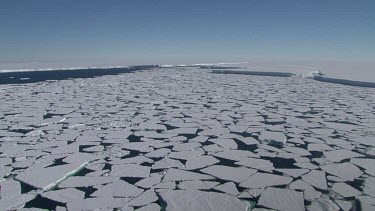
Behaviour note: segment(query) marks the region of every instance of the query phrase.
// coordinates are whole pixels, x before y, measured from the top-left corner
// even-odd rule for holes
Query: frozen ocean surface
[[[369,87],[375,87],[375,69],[371,69],[372,66],[358,69],[356,65],[350,70],[351,66],[337,70],[328,68],[321,71],[309,67],[307,68],[303,66],[296,66],[286,67],[273,65],[251,65],[247,62],[240,62],[238,63],[223,63],[191,64],[169,65],[150,65],[128,66],[89,67],[67,68],[33,69],[6,69],[0,70],[0,84],[31,83],[47,80],[61,80],[69,78],[86,78],[107,75],[112,75],[135,71],[136,70],[158,67],[164,68],[185,67],[200,67],[204,69],[213,69],[213,72],[220,73],[227,73],[253,75],[268,76],[290,77],[292,76],[310,78],[323,82],[335,83],[345,85]],[[315,72],[319,72],[321,75],[314,75]]]
[[[166,68],[144,67],[137,71],[72,78],[69,74],[58,80],[42,80],[32,83],[0,84],[0,210],[41,210],[114,210],[227,210],[349,210],[354,199],[361,201],[363,210],[375,210],[375,93],[372,88],[345,86],[297,77],[274,77],[254,75],[214,74],[211,69],[187,66],[175,67]]]

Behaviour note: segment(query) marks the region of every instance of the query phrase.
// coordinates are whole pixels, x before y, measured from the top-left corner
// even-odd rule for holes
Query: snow
[[[93,177],[77,176],[73,176],[71,177],[70,177],[61,183],[59,185],[60,188],[67,188],[84,187],[88,187],[98,185],[107,184],[115,181],[119,178],[117,177],[113,177],[103,176]]]
[[[359,168],[354,165],[350,163],[339,163],[337,164],[329,164],[322,166],[321,167],[322,170],[328,173],[336,176],[339,177],[344,180],[351,181],[361,176],[363,173]]]
[[[84,192],[74,188],[65,188],[67,189],[63,189],[45,192],[46,193],[41,194],[42,197],[50,199],[58,202],[65,203],[70,202],[76,200],[83,200],[85,196],[85,194]]]
[[[165,169],[177,167],[178,168],[183,168],[184,165],[179,161],[177,160],[171,159],[167,157],[164,158],[158,161],[154,164],[152,165],[152,169]]]
[[[197,157],[187,160],[185,165],[187,170],[199,169],[202,168],[213,165],[220,162],[220,161],[212,156],[209,156],[204,155]],[[217,156],[216,154],[215,156]]]
[[[19,182],[14,180],[8,180],[0,182],[0,199],[4,199],[8,198],[17,197],[21,195],[21,186]]]
[[[143,189],[137,188],[137,187],[126,182],[121,180],[118,180],[114,182],[106,185],[100,188],[92,194],[90,195],[93,196],[98,197],[105,196],[124,197],[135,197],[139,195],[143,192]]]
[[[296,178],[300,177],[301,175],[305,174],[310,171],[307,169],[275,169],[276,171],[281,172],[288,175],[293,177]]]
[[[75,200],[67,203],[67,209],[70,210],[91,210],[97,209],[118,208],[124,208],[128,206],[127,200],[120,198],[116,198],[108,196],[104,196],[106,197],[85,198],[87,199],[79,200]]]
[[[209,141],[214,143],[226,149],[237,149],[237,147],[238,147],[236,142],[232,139],[209,139]]]
[[[203,181],[198,180],[194,181],[183,181],[177,186],[181,189],[198,190],[205,190],[203,189],[209,190],[213,188],[219,184],[220,184],[219,182],[207,181]]]
[[[47,189],[51,188],[59,183],[65,179],[70,175],[74,173],[85,166],[87,162],[83,163],[79,163],[69,164],[52,167],[48,167],[49,164],[41,163],[37,163],[32,166],[16,176],[16,179],[37,188],[43,189]]]
[[[375,137],[367,136],[365,137],[356,138],[352,139],[352,141],[368,146],[375,146]]]
[[[282,176],[264,173],[256,173],[251,176],[241,183],[240,182],[239,186],[247,188],[263,188],[271,186],[287,185],[288,184],[293,180],[293,178],[285,176]]]
[[[206,153],[201,149],[196,149],[194,150],[188,151],[176,152],[172,152],[167,156],[170,158],[185,160],[188,160],[202,155]]]
[[[220,152],[214,154],[214,156],[231,160],[238,161],[239,161],[247,157],[259,157],[259,156],[250,151],[242,150],[228,150]]]
[[[214,210],[218,211],[225,210],[241,210],[245,211],[247,208],[247,203],[241,201],[234,197],[230,195],[212,192],[205,192],[194,190],[175,190],[170,192],[160,193],[162,199],[167,203],[166,210],[169,211],[177,211],[200,210]]]
[[[211,176],[207,175],[193,172],[182,170],[171,168],[167,170],[167,172],[163,179],[163,181],[175,181],[194,180],[208,180],[215,179]]]
[[[204,173],[209,174],[215,177],[225,180],[236,182],[238,183],[243,181],[250,176],[257,172],[256,170],[242,167],[232,167],[220,165],[215,165],[199,170]]]
[[[264,191],[259,199],[258,204],[266,207],[283,211],[296,211],[305,210],[304,205],[303,198],[303,194],[300,192],[295,191],[291,190],[275,188],[269,187],[271,188],[268,188]]]
[[[111,176],[128,177],[146,178],[149,177],[150,171],[151,168],[146,166],[142,166],[135,164],[127,164],[123,165],[114,165],[112,166],[112,170],[110,174]]]
[[[140,208],[135,210],[136,211],[160,211],[161,209],[159,205],[155,203],[150,203],[152,204],[149,204]]]
[[[326,190],[327,190],[327,184],[326,175],[324,171],[314,170],[313,170],[308,173],[302,176],[302,180],[319,189]]]
[[[236,196],[237,194],[238,196],[239,192],[237,188],[236,187],[235,183],[231,182],[226,182],[228,183],[225,183],[221,185],[215,187],[214,189],[218,190],[225,193]]]
[[[348,185],[344,183],[336,183],[332,186],[331,190],[343,196],[344,197],[351,197],[361,195],[361,192],[354,188],[349,185]]]
[[[139,196],[133,199],[129,202],[129,205],[134,206],[143,206],[149,204],[158,200],[158,198],[156,194],[153,189],[150,189],[144,192]]]
[[[360,167],[364,168],[366,173],[369,174],[373,176],[375,176],[375,168],[374,161],[373,159],[365,158],[353,158],[349,161],[352,163]]]
[[[308,207],[308,210],[313,210],[311,211],[318,210],[327,210],[338,211],[340,208],[335,203],[328,199],[320,198],[318,198],[313,200],[311,206]]]
[[[360,154],[355,152],[344,149],[340,150],[327,151],[323,153],[329,161],[335,162],[339,162],[346,159],[351,158],[358,157],[362,157],[364,156]]]
[[[314,188],[310,185],[302,180],[297,180],[293,182],[289,185],[289,189],[296,190],[314,190]]]
[[[263,131],[260,136],[259,138],[261,141],[265,141],[270,143],[271,144],[280,145],[284,145],[286,143],[287,139],[284,133],[278,132]]]
[[[241,160],[240,161],[235,163],[235,164],[252,168],[264,171],[271,172],[274,170],[273,163],[267,160],[252,158],[245,158]]]

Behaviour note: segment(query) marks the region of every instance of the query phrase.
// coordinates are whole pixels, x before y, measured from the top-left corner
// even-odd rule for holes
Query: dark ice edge
[[[238,74],[247,75],[266,76],[287,77],[297,76],[297,75],[293,73],[281,72],[262,72],[258,71],[238,70],[231,70],[215,69],[217,70],[212,70],[212,73],[221,74]],[[371,88],[375,88],[375,82],[367,82],[342,79],[333,78],[317,75],[314,76],[310,78],[317,81],[324,82],[338,84],[351,86],[364,87]]]
[[[34,83],[46,81],[51,80],[62,80],[74,78],[90,78],[107,75],[116,75],[124,73],[129,73],[140,70],[144,70],[159,67],[159,65],[142,65],[138,66],[121,67],[109,68],[98,68],[76,69],[69,69],[47,70],[43,70],[12,72],[0,72],[0,84],[21,84]]]
[[[314,76],[313,79],[318,81],[332,83],[344,85],[354,86],[363,87],[375,88],[375,82],[368,82],[356,81],[344,79],[340,79],[332,78],[321,76]]]
[[[291,77],[295,75],[294,73],[280,72],[263,72],[257,71],[239,70],[225,70],[223,69],[219,70],[215,69],[217,70],[212,70],[212,73],[221,74],[236,74],[249,75],[264,76],[268,76],[285,77]]]

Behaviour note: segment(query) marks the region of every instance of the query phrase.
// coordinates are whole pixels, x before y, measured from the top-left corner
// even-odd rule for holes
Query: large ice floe
[[[359,200],[364,210],[375,210],[375,93],[372,88],[344,86],[296,77],[262,77],[268,74],[248,73],[244,76],[240,69],[234,74],[212,74],[212,67],[186,66],[176,67],[138,67],[143,71],[129,71],[97,75],[93,77],[67,77],[56,80],[19,81],[0,85],[0,210],[184,210],[289,210],[351,210],[353,200]],[[274,76],[292,76],[288,74],[270,73]],[[309,77],[325,77],[317,72]],[[231,70],[224,68],[217,71],[224,73]]]

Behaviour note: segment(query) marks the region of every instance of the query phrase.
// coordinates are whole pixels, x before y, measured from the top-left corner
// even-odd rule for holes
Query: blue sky
[[[178,0],[64,0],[57,1],[44,0],[0,0],[0,68],[24,68],[38,66],[44,67],[53,66],[86,66],[105,65],[197,63],[208,62],[269,61],[333,61],[338,62],[359,61],[370,62],[375,60],[375,1],[317,0],[312,1],[250,0],[227,1],[217,0],[182,1]]]

